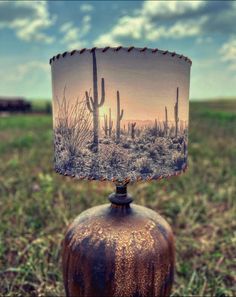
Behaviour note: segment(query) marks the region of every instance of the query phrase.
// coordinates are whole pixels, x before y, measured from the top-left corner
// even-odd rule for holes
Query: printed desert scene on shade
[[[73,57],[66,58],[60,63],[60,59],[52,65],[53,79],[53,90],[55,169],[60,173],[80,178],[105,179],[123,181],[128,178],[132,181],[139,179],[159,178],[176,174],[186,168],[187,160],[188,110],[189,66],[186,62],[176,62],[170,57],[160,57],[149,59],[150,55],[123,52],[120,56],[113,53],[109,55],[96,50],[91,52],[83,59],[81,55],[72,61]],[[172,72],[173,79],[165,81],[166,72]],[[69,87],[77,76],[78,82],[73,90]],[[62,78],[69,76],[73,77],[66,81]],[[136,73],[131,80],[132,72]]]

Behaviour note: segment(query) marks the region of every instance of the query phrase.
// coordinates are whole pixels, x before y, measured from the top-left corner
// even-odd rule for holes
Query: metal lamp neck
[[[116,185],[116,191],[110,195],[109,194],[109,199],[111,203],[115,205],[128,206],[133,200],[131,196],[127,194],[127,185]]]

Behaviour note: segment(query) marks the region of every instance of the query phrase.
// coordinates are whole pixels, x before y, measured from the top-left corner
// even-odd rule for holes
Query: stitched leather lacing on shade
[[[101,50],[102,53],[106,53],[108,50],[116,52],[123,50],[127,51],[128,53],[132,52],[133,49],[142,53],[148,50],[150,50],[154,54],[158,53],[163,55],[167,55],[168,54],[172,57],[178,58],[183,60],[191,65],[192,65],[192,61],[187,57],[181,54],[181,55],[178,54],[174,52],[172,52],[160,50],[158,48],[152,49],[146,47],[139,49],[141,48],[135,48],[134,46],[128,47],[124,47],[120,46],[116,47],[117,48],[107,46],[107,47],[102,48],[98,48],[94,47],[90,49],[84,48],[80,50],[72,50],[71,52],[67,51],[62,54],[58,54],[58,55],[52,57],[49,61],[50,64],[54,61],[58,60],[59,58],[63,58],[67,56],[73,56],[75,53],[82,54],[86,51],[90,52],[91,53],[97,50]],[[176,176],[178,176],[183,173],[187,170],[187,165],[181,170],[177,171],[172,174],[167,174],[158,176],[156,175],[152,175],[148,176],[145,178],[141,176],[136,177],[138,178],[133,178],[127,177],[120,181],[118,179],[114,178],[109,178],[103,177],[97,178],[90,176],[81,176],[69,174],[66,173],[55,167],[55,171],[59,174],[64,176],[68,176],[81,180],[90,180],[107,181],[111,181],[116,183],[125,184],[131,182],[131,183],[139,181],[144,181],[159,180]]]
[[[164,175],[156,176],[151,175],[145,178],[144,178],[141,176],[139,176],[135,179],[128,177],[124,178],[122,181],[115,178],[106,178],[104,177],[98,178],[87,176],[80,176],[68,174],[65,172],[60,171],[58,168],[54,168],[56,173],[61,174],[59,175],[67,176],[81,180],[88,180],[107,181],[111,181],[116,183],[117,182],[122,185],[123,184],[131,183],[140,181],[144,181],[159,180],[166,178],[167,179],[171,177],[175,177],[180,175],[185,172],[188,168],[187,164],[182,170],[176,171],[176,172],[172,174],[168,174]]]
[[[187,57],[183,55],[180,55],[174,52],[170,52],[166,50],[167,51],[159,50],[158,48],[152,49],[145,47],[141,49],[139,48],[135,48],[134,46],[128,47],[124,47],[120,46],[113,48],[115,47],[106,46],[108,47],[100,48],[94,47],[90,49],[88,49],[84,48],[80,50],[76,50],[70,51],[72,52],[67,51],[62,54],[57,54],[59,55],[54,56],[49,60],[49,64],[50,64],[54,61],[57,60],[62,57],[63,58],[67,56],[68,55],[73,56],[75,53],[82,54],[86,51],[92,52],[98,49],[102,51],[103,54],[109,50],[113,50],[111,51],[117,52],[121,50],[125,50],[129,53],[134,49],[140,52],[144,52],[147,50],[151,50],[151,51],[153,54],[158,53],[163,55],[167,55],[168,54],[172,57],[177,57],[180,59],[182,59],[191,65],[192,65],[192,61]]]

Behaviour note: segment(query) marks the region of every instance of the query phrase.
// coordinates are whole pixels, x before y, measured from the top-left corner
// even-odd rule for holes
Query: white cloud
[[[197,25],[195,21],[186,21],[188,22],[179,21],[169,27],[162,26],[155,28],[152,24],[149,29],[148,31],[147,29],[146,35],[146,39],[152,41],[154,41],[160,38],[171,38],[176,39],[188,37],[197,36],[200,34],[200,28],[199,24],[205,20],[203,19],[199,19]]]
[[[116,47],[122,44],[111,34],[109,33],[106,34],[103,34],[98,37],[94,42],[94,45],[98,47],[111,46]]]
[[[50,27],[54,24],[55,20],[55,16],[51,16],[48,10],[47,2],[39,1],[32,2],[24,1],[10,2],[1,2],[0,19],[0,29],[4,28],[8,28],[14,30],[17,37],[20,39],[27,41],[39,41],[47,43],[50,43],[54,40],[52,36],[50,36],[43,31]]]
[[[200,19],[197,25],[195,21],[189,21],[185,22],[181,21],[177,22],[169,27],[163,25],[157,26],[152,23],[146,22],[146,20],[142,18],[137,18],[133,19],[127,16],[119,20],[121,21],[109,32],[98,37],[95,41],[95,46],[106,46],[108,45],[113,46],[117,46],[121,44],[119,40],[124,37],[128,37],[134,40],[138,40],[143,39],[149,41],[153,41],[157,40],[161,38],[171,38],[175,39],[187,37],[196,36],[200,34],[200,25],[199,27]]]
[[[93,11],[94,7],[90,4],[89,3],[85,3],[80,6],[80,10],[81,12],[85,12],[85,13]]]
[[[199,44],[197,45],[202,44],[209,44],[213,42],[213,38],[208,36],[209,37],[203,37],[199,36],[196,40],[196,44]]]
[[[198,9],[204,5],[204,1],[145,1],[143,5],[142,11],[140,13],[144,15],[152,16],[156,17],[160,16],[164,16],[166,18],[169,16],[173,16],[182,15]]]
[[[62,25],[60,28],[60,32],[63,32],[64,33],[68,31],[73,25],[73,23],[71,22],[67,22],[63,24]]]
[[[134,39],[140,39],[144,32],[144,27],[146,26],[145,22],[145,18],[141,16],[131,17],[133,16],[122,16],[118,21],[116,25],[107,33],[100,35],[94,42],[95,46],[115,46],[120,45],[119,39],[120,40],[121,38],[128,37]]]
[[[89,15],[85,15],[82,19],[80,27],[75,26],[73,22],[67,22],[62,25],[59,32],[63,33],[63,37],[61,41],[61,43],[66,44],[69,50],[74,49],[85,47],[87,43],[84,39],[84,38],[90,30],[91,28],[91,18]]]
[[[62,40],[63,43],[68,43],[73,42],[77,39],[79,38],[79,29],[77,27],[76,28],[72,22],[67,22],[62,25],[60,29],[61,32],[64,33],[64,36]]]
[[[192,20],[184,21],[177,21],[170,25],[162,24],[155,21],[165,16],[165,19],[174,15],[177,16],[191,12],[197,9],[203,5],[201,1],[190,2],[188,1],[166,1],[145,1],[141,9],[137,11],[130,16],[124,16],[120,18],[115,26],[108,32],[98,37],[94,42],[96,46],[106,46],[108,45],[115,46],[119,45],[121,39],[127,37],[136,40],[144,39],[151,41],[157,40],[162,37],[182,38],[188,36],[195,36],[199,34],[202,21],[198,19],[198,22]]]
[[[201,20],[198,20],[198,22],[197,26],[195,21],[182,22],[184,21],[178,22],[177,22],[171,27],[167,30],[167,37],[177,38],[181,38],[191,36],[195,36],[200,34],[200,30],[199,23],[201,23]]]
[[[37,61],[30,61],[30,62],[19,64],[14,67],[14,71],[11,70],[13,69],[7,69],[9,70],[4,69],[1,71],[2,76],[4,76],[6,82],[19,82],[25,79],[26,77],[31,78],[35,74],[39,75],[39,73],[41,73],[45,79],[45,75],[49,77],[49,67],[48,63],[44,63]]]
[[[30,73],[31,72],[37,70],[37,71],[39,70],[45,73],[48,73],[49,68],[48,63],[44,63],[37,61],[31,61],[25,64],[20,64],[18,67],[17,71],[19,75],[23,77]]]
[[[230,63],[230,67],[228,67],[232,70],[236,70],[236,37],[234,38],[232,38],[225,43],[221,48],[220,51],[221,56],[222,54],[222,60]]]
[[[97,46],[114,46],[122,44],[126,44],[128,40],[132,40],[151,41],[155,41],[161,38],[170,38],[174,39],[179,38],[195,37],[195,38],[211,36],[216,33],[219,34],[232,34],[236,33],[235,18],[236,6],[233,2],[227,1],[218,2],[212,1],[144,1],[141,8],[132,12],[132,14],[120,17],[114,26],[107,32],[99,36],[93,43]]]

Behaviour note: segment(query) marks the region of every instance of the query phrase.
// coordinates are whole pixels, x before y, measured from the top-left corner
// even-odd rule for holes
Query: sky
[[[19,95],[28,98],[52,98],[51,73],[48,61],[52,56],[69,50],[95,47],[114,46],[118,45],[157,48],[172,51],[188,56],[193,62],[191,71],[190,94],[190,99],[199,99],[236,96],[236,2],[232,1],[113,1],[65,1],[52,1],[48,2],[32,1],[0,1],[0,95],[13,96]]]

